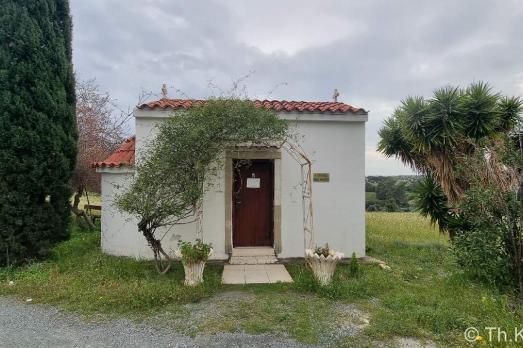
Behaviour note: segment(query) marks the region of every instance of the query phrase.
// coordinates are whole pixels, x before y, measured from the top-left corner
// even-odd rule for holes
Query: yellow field
[[[100,205],[101,205],[101,198],[100,194],[94,193],[89,193],[89,200],[89,204]],[[88,204],[88,201],[86,196],[84,193],[80,199],[79,209],[84,209],[84,205],[87,204]]]
[[[431,226],[429,219],[424,218],[418,214],[414,213],[404,213],[396,212],[392,213],[386,212],[366,212],[367,237],[375,241],[384,241],[388,242],[395,241],[399,241],[413,243],[438,243],[447,244],[447,237],[439,232],[437,226]]]

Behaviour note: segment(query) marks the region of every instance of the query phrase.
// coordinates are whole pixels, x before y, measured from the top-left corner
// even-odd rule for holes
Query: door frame
[[[225,188],[224,192],[225,206],[225,249],[226,253],[232,253],[233,245],[233,221],[232,216],[233,192],[233,160],[240,159],[263,160],[273,160],[274,185],[273,200],[273,246],[276,254],[281,253],[281,153],[279,149],[270,147],[266,148],[239,147],[231,150],[227,150],[225,154]]]

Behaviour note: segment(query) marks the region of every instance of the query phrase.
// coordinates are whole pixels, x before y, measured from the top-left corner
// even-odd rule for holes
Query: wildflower
[[[14,286],[14,281],[9,281],[8,285],[10,286]]]

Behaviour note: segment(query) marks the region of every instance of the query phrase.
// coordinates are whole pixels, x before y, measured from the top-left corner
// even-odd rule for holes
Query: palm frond
[[[472,84],[467,88],[461,100],[461,108],[467,111],[463,115],[465,122],[465,127],[464,131],[466,135],[476,140],[492,135],[498,124],[498,111],[497,102],[500,97],[499,94],[493,93],[489,84],[480,81]]]
[[[428,105],[423,97],[409,97],[402,101],[402,105],[399,112],[400,117],[405,123],[405,127],[408,131],[407,137],[411,138],[414,147],[418,148],[420,150],[426,149],[429,144],[429,140],[427,137],[427,126],[426,124],[428,112]]]
[[[427,136],[431,149],[436,150],[442,150],[454,146],[462,131],[463,125],[461,116],[462,112],[460,108],[460,98],[462,93],[460,89],[456,87],[452,87],[448,86],[434,91],[434,97],[429,102],[429,111],[426,118]]]
[[[505,97],[501,98],[497,107],[498,111],[499,118],[497,128],[498,131],[505,132],[513,131],[517,124],[521,124],[522,119],[521,114],[523,110],[523,101],[518,97]]]
[[[431,175],[427,175],[423,179],[419,180],[414,190],[416,209],[422,215],[430,218],[431,224],[439,226],[440,231],[445,231],[448,227],[450,214],[451,212],[448,203],[447,197],[446,197],[437,181]]]
[[[378,151],[385,155],[387,157],[392,157],[394,156],[400,159],[403,163],[412,167],[415,165],[415,158],[413,152],[413,147],[412,145],[405,136],[400,120],[394,115],[384,121],[384,126],[379,131],[380,140],[377,147]]]

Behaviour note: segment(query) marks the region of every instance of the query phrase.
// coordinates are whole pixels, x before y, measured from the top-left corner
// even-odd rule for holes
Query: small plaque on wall
[[[260,188],[260,178],[247,178],[246,188]]]
[[[316,182],[330,182],[330,173],[313,173],[313,181]]]

